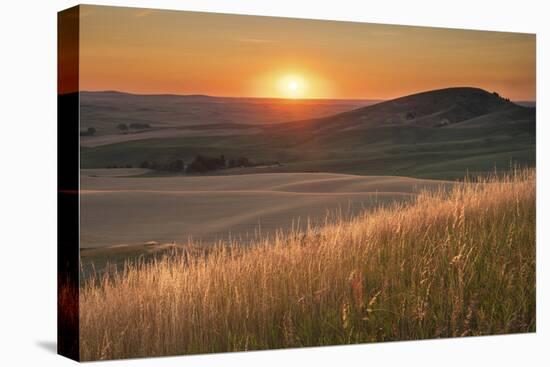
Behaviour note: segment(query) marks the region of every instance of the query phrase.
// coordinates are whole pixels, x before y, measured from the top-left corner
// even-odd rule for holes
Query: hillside
[[[146,159],[164,162],[177,159],[189,162],[199,154],[208,156],[245,157],[257,162],[277,162],[281,164],[267,168],[251,168],[213,171],[208,174],[232,174],[266,172],[324,172],[366,175],[387,175],[445,179],[461,178],[466,174],[509,169],[510,165],[535,166],[535,109],[517,105],[492,93],[474,88],[449,88],[412,95],[325,117],[274,124],[252,125],[245,124],[229,132],[224,130],[224,125],[215,125],[211,129],[201,128],[197,130],[182,129],[159,136],[132,134],[137,140],[130,141],[123,135],[111,135],[125,140],[103,145],[81,148],[82,168],[104,168],[110,165],[137,166]]]
[[[332,115],[377,102],[369,100],[290,100],[271,98],[245,98],[217,97],[201,95],[140,95],[113,91],[95,92],[82,91],[80,97],[81,131],[93,127],[97,132],[92,137],[83,137],[81,144],[88,146],[95,146],[132,140],[151,138],[197,135],[197,130],[203,134],[220,134],[224,135],[247,132],[248,127],[251,132],[257,132],[253,126]],[[125,135],[116,127],[120,124],[134,124],[149,125],[147,129],[130,129]]]
[[[259,231],[265,236],[273,236],[278,231],[288,231],[292,228],[304,228],[309,223],[320,223],[326,220],[329,213],[349,217],[366,210],[398,202],[403,203],[408,202],[423,190],[449,190],[454,184],[445,181],[412,179],[404,177],[373,177],[319,173],[277,173],[248,175],[176,177],[127,177],[132,174],[131,170],[107,169],[103,170],[82,170],[80,177],[81,191],[80,201],[83,212],[81,219],[80,248],[142,244],[150,241],[186,243],[189,238],[206,245],[230,238],[240,238],[243,244],[257,237]]]
[[[499,116],[492,114],[506,112],[514,112],[524,118],[534,117],[534,109],[521,106],[501,97],[497,94],[488,92],[482,89],[466,87],[456,87],[424,92],[402,97],[331,116],[317,119],[297,122],[291,122],[278,127],[289,130],[306,129],[322,132],[344,131],[351,129],[365,129],[386,126],[445,127],[483,116],[493,116],[497,122]]]
[[[240,246],[238,242],[201,253],[195,250],[169,251],[157,261],[132,263],[102,281],[82,278],[80,294],[81,358],[87,360],[300,347],[405,340],[534,332],[536,328],[535,243],[535,177],[533,169],[476,184],[457,185],[449,195],[441,192],[422,194],[410,205],[385,208],[349,221],[342,221],[257,242],[254,247]]]

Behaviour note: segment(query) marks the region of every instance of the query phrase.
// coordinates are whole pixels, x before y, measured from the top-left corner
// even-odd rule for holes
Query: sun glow
[[[315,70],[310,70],[306,68],[283,68],[269,72],[260,74],[250,79],[250,91],[246,94],[254,96],[270,98],[279,98],[291,100],[325,98],[334,98],[335,94],[335,85],[329,82],[319,73]]]
[[[294,99],[299,98],[303,98],[307,96],[308,85],[304,77],[300,75],[294,74],[285,75],[278,80],[277,85],[280,95],[285,98],[289,98]]]

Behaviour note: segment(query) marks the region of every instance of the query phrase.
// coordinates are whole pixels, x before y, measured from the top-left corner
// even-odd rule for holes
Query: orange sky
[[[80,90],[115,90],[138,93],[206,94],[211,95],[298,98],[391,98],[420,91],[453,86],[475,86],[499,93],[514,100],[535,100],[535,35],[529,34],[472,31],[281,18],[94,6],[80,6]]]

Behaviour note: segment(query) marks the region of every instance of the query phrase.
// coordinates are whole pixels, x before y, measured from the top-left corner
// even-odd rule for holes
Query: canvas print
[[[530,34],[131,8],[82,5],[59,12],[58,129],[59,158],[58,345],[60,354],[81,361],[258,350],[536,332],[535,236],[536,36]]]

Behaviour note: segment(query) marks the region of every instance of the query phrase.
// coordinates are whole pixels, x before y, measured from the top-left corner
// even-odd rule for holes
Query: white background
[[[67,365],[74,363],[55,354],[56,318],[56,11],[78,4],[74,1],[48,0],[38,1],[4,0],[1,7],[0,87],[0,366]],[[548,282],[550,264],[546,248],[549,238],[549,193],[543,188],[548,186],[548,149],[545,143],[550,139],[548,124],[548,76],[550,68],[548,10],[544,9],[546,1],[462,0],[447,1],[391,0],[363,1],[244,0],[156,1],[99,1],[95,4],[137,6],[189,10],[387,23],[510,31],[537,33],[537,168],[538,182],[537,267],[537,334],[414,342],[405,342],[293,350],[147,359],[118,362],[104,362],[104,365],[175,366],[267,366],[292,365],[303,366],[358,365],[487,366],[550,365],[549,289]]]

